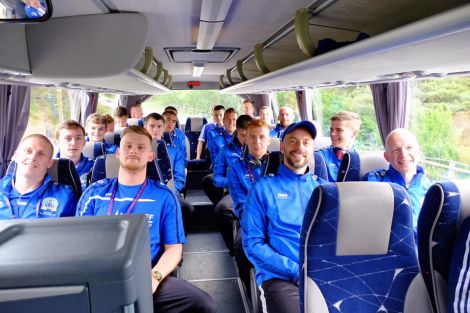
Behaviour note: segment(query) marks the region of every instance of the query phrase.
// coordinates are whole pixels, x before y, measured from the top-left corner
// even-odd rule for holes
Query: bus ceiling
[[[147,0],[129,1],[62,0],[53,2],[54,8],[51,19],[45,23],[0,23],[0,81],[6,83],[35,84],[93,91],[132,94],[160,94],[175,90],[189,90],[189,81],[199,81],[200,85],[191,89],[222,89],[223,93],[242,94],[320,87],[328,87],[450,75],[468,75],[470,71],[470,4],[462,0],[432,2],[421,0],[348,1],[332,0],[302,0],[282,1],[273,6],[269,0],[209,0],[193,1],[179,0],[158,2]],[[318,54],[320,40],[329,40],[341,47]],[[12,0],[0,0],[0,4]]]

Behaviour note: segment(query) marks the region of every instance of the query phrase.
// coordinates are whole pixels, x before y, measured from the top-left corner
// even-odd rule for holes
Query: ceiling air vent
[[[191,47],[180,47],[178,48],[165,48],[165,51],[170,61],[174,63],[223,63],[228,61],[238,52],[239,48],[214,48],[211,50],[198,50]]]

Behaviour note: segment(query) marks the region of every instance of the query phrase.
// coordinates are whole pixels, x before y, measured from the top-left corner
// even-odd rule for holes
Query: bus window
[[[417,135],[424,157],[423,162],[429,177],[435,180],[442,179],[469,178],[470,176],[470,77],[449,77],[438,79],[414,81],[410,83],[410,111],[409,128]]]
[[[300,120],[300,115],[295,93],[295,91],[282,91],[284,92],[280,92],[276,93],[276,97],[279,108],[284,107],[282,106],[287,106],[293,109],[295,114],[295,118],[294,120],[295,122]],[[275,118],[278,114],[278,112],[274,112]]]
[[[384,150],[378,129],[374,109],[372,94],[368,85],[362,85],[362,86],[335,88],[320,89],[319,92],[321,96],[321,105],[313,110],[319,115],[315,117],[322,126],[324,135],[329,137],[330,129],[330,117],[339,111],[350,111],[358,113],[361,117],[361,128],[356,141],[356,148],[359,150]]]
[[[234,107],[239,113],[241,112],[243,99],[241,97],[232,95],[224,95],[215,90],[192,90],[190,91],[173,91],[171,94],[154,96],[143,103],[142,105],[145,115],[153,112],[162,113],[165,107],[172,105],[178,109],[178,118],[181,123],[185,123],[187,117],[194,116],[204,116],[210,121],[212,120],[211,115],[211,107],[219,104],[225,106],[225,108]]]
[[[49,87],[39,87],[33,86],[31,89],[31,93],[30,114],[27,127],[24,136],[28,136],[29,134],[38,133],[46,135],[49,138],[53,138],[54,132],[57,125],[70,118],[71,112],[69,90]]]

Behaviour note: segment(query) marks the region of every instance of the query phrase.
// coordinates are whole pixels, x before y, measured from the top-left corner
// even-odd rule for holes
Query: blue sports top
[[[273,137],[282,138],[282,135],[285,128],[281,127],[281,126],[279,123],[275,125],[275,128],[270,130],[270,137]]]
[[[53,182],[50,175],[46,174],[42,185],[32,191],[22,195],[13,187],[13,175],[6,175],[0,182],[0,219],[12,219],[19,218],[23,219],[44,218],[56,217],[75,216],[76,205],[78,200],[71,186],[63,185]]]
[[[327,167],[328,175],[328,181],[332,182],[336,182],[337,180],[339,169],[341,162],[336,156],[334,149],[334,148],[331,144],[330,146],[322,149],[318,151],[321,155],[325,161]],[[348,151],[355,151],[355,150],[356,149],[352,148]]]
[[[235,134],[233,140],[225,145],[219,153],[216,158],[214,166],[213,165],[214,180],[213,182],[216,187],[221,188],[227,188],[228,186],[227,181],[229,168],[234,161],[241,158],[245,147],[240,144]]]
[[[201,132],[198,138],[199,142],[200,141],[206,142],[209,131],[215,127],[216,127],[216,123],[212,122],[210,123],[208,123],[204,124],[201,130]]]
[[[254,161],[254,157],[248,153],[244,158],[240,158],[234,161],[229,168],[227,178],[229,191],[233,201],[234,208],[234,212],[241,222],[241,218],[248,193],[256,181],[258,181],[263,174],[265,165],[267,158],[264,158],[258,162]]]
[[[407,187],[404,179],[400,172],[399,172],[390,165],[388,170],[384,169],[378,169],[374,171],[369,172],[364,176],[363,180],[367,181],[384,182],[389,182],[396,183],[400,185],[407,190],[409,196],[411,201],[411,205],[413,212],[413,225],[416,232],[417,229],[417,222],[421,208],[424,197],[431,184],[425,175],[424,169],[421,166],[417,166],[417,171],[411,182],[409,186]]]
[[[306,208],[314,188],[328,182],[310,173],[304,174],[297,174],[281,164],[276,174],[263,177],[258,180],[249,192],[242,218],[242,234],[243,246],[248,258],[256,268],[256,280],[258,285],[273,278],[297,282],[299,274],[299,255],[301,226]]]
[[[152,267],[156,264],[164,251],[164,245],[169,244],[185,244],[185,239],[180,206],[178,201],[172,191],[163,184],[163,183],[147,179],[147,184],[140,197],[136,202],[135,206],[130,214],[145,214],[148,221],[150,232],[150,245],[152,260]],[[110,207],[110,202],[113,191],[118,183],[117,178],[100,180],[94,183],[87,189],[80,199],[77,208],[77,215],[82,216],[93,216],[108,215]],[[142,185],[130,186],[119,184],[116,191],[114,204],[111,211],[112,215],[121,215],[128,214],[127,211],[138,193]]]
[[[207,146],[210,152],[210,155],[212,164],[215,164],[216,160],[217,157],[221,149],[228,143],[232,141],[232,135],[229,134],[224,128],[225,127],[214,127],[209,131],[207,141]]]

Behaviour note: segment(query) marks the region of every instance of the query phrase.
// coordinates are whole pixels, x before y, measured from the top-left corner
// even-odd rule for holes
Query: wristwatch
[[[163,277],[162,273],[156,270],[154,271],[152,271],[152,277],[155,279],[159,282],[162,282],[160,281],[164,278]]]

